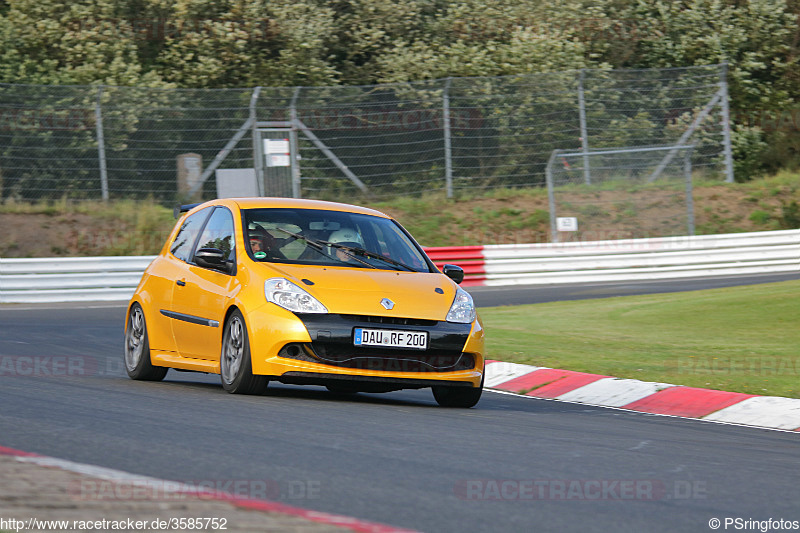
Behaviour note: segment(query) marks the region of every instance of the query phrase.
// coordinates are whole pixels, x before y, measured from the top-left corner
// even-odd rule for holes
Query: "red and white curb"
[[[800,399],[762,396],[629,379],[497,361],[487,361],[484,385],[488,388],[534,397],[625,409],[647,413],[667,415],[767,428],[800,431]]]
[[[244,509],[289,515],[313,522],[345,528],[360,533],[414,533],[414,531],[362,520],[346,516],[310,510],[268,500],[243,498],[224,492],[216,491],[156,478],[133,474],[118,470],[35,454],[6,447],[0,446],[0,455],[11,456],[21,462],[58,469],[101,480],[133,486],[150,487],[158,486],[165,490],[169,490],[176,495],[202,496],[203,500],[214,500],[228,503]]]

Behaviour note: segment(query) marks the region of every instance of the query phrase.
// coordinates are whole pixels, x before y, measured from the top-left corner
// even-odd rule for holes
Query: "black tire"
[[[466,408],[470,408],[476,405],[480,399],[483,389],[483,376],[479,388],[436,386],[432,387],[434,398],[441,407]]]
[[[227,392],[235,394],[260,394],[264,392],[268,384],[267,377],[253,375],[249,341],[246,326],[243,315],[236,309],[229,317],[224,327],[220,360],[220,373],[222,385]]]
[[[130,308],[128,320],[126,324],[124,354],[124,362],[127,374],[132,379],[146,381],[162,381],[168,372],[168,367],[162,367],[151,365],[149,342],[146,323],[142,308],[138,303],[134,303]]]

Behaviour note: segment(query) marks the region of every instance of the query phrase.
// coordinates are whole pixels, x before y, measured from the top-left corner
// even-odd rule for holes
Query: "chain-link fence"
[[[610,238],[688,235],[695,235],[692,189],[692,167],[693,145],[665,146],[591,150],[587,152],[554,150],[546,168],[546,173],[552,238],[554,242],[566,240],[606,240]]]
[[[259,194],[338,199],[378,198],[440,191],[448,196],[482,189],[545,186],[547,165],[554,150],[578,152],[651,146],[692,145],[691,159],[692,173],[732,180],[724,64],[675,69],[641,70],[588,70],[490,78],[461,78],[376,86],[226,89],[215,90],[76,86],[0,85],[0,196],[24,199],[84,199],[152,197],[167,204],[195,192],[207,198],[216,196],[215,169],[254,168]],[[276,134],[286,138],[286,156],[268,153]],[[193,165],[179,188],[178,156]],[[277,180],[270,177],[273,168],[290,166]]]

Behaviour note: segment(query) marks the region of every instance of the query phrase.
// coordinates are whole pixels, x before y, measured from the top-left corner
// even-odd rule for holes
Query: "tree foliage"
[[[94,84],[160,87],[220,88],[224,87],[360,85],[468,76],[495,76],[577,69],[677,67],[728,62],[733,115],[758,109],[788,109],[800,102],[800,0],[501,0],[489,3],[482,0],[73,0],[0,0],[0,83],[57,84]],[[798,157],[795,136],[772,136],[786,145],[779,152],[789,159]],[[759,134],[757,125],[748,124],[748,139]]]
[[[784,104],[798,98],[798,53],[800,1],[792,0],[559,0],[548,2],[529,0],[502,0],[490,3],[474,0],[98,0],[3,0],[0,4],[0,81],[10,83],[93,83],[151,85],[170,83],[183,87],[369,84],[384,81],[405,81],[454,76],[501,75],[591,67],[628,68],[675,67],[728,61],[731,65],[731,82],[736,101],[743,105]]]

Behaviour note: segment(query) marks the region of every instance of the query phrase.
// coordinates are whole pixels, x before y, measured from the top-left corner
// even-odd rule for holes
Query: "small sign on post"
[[[288,167],[291,165],[290,154],[290,144],[289,139],[264,139],[264,151],[266,159],[266,163],[267,167]]]
[[[557,217],[556,222],[558,231],[573,232],[578,230],[578,222],[576,217]]]

